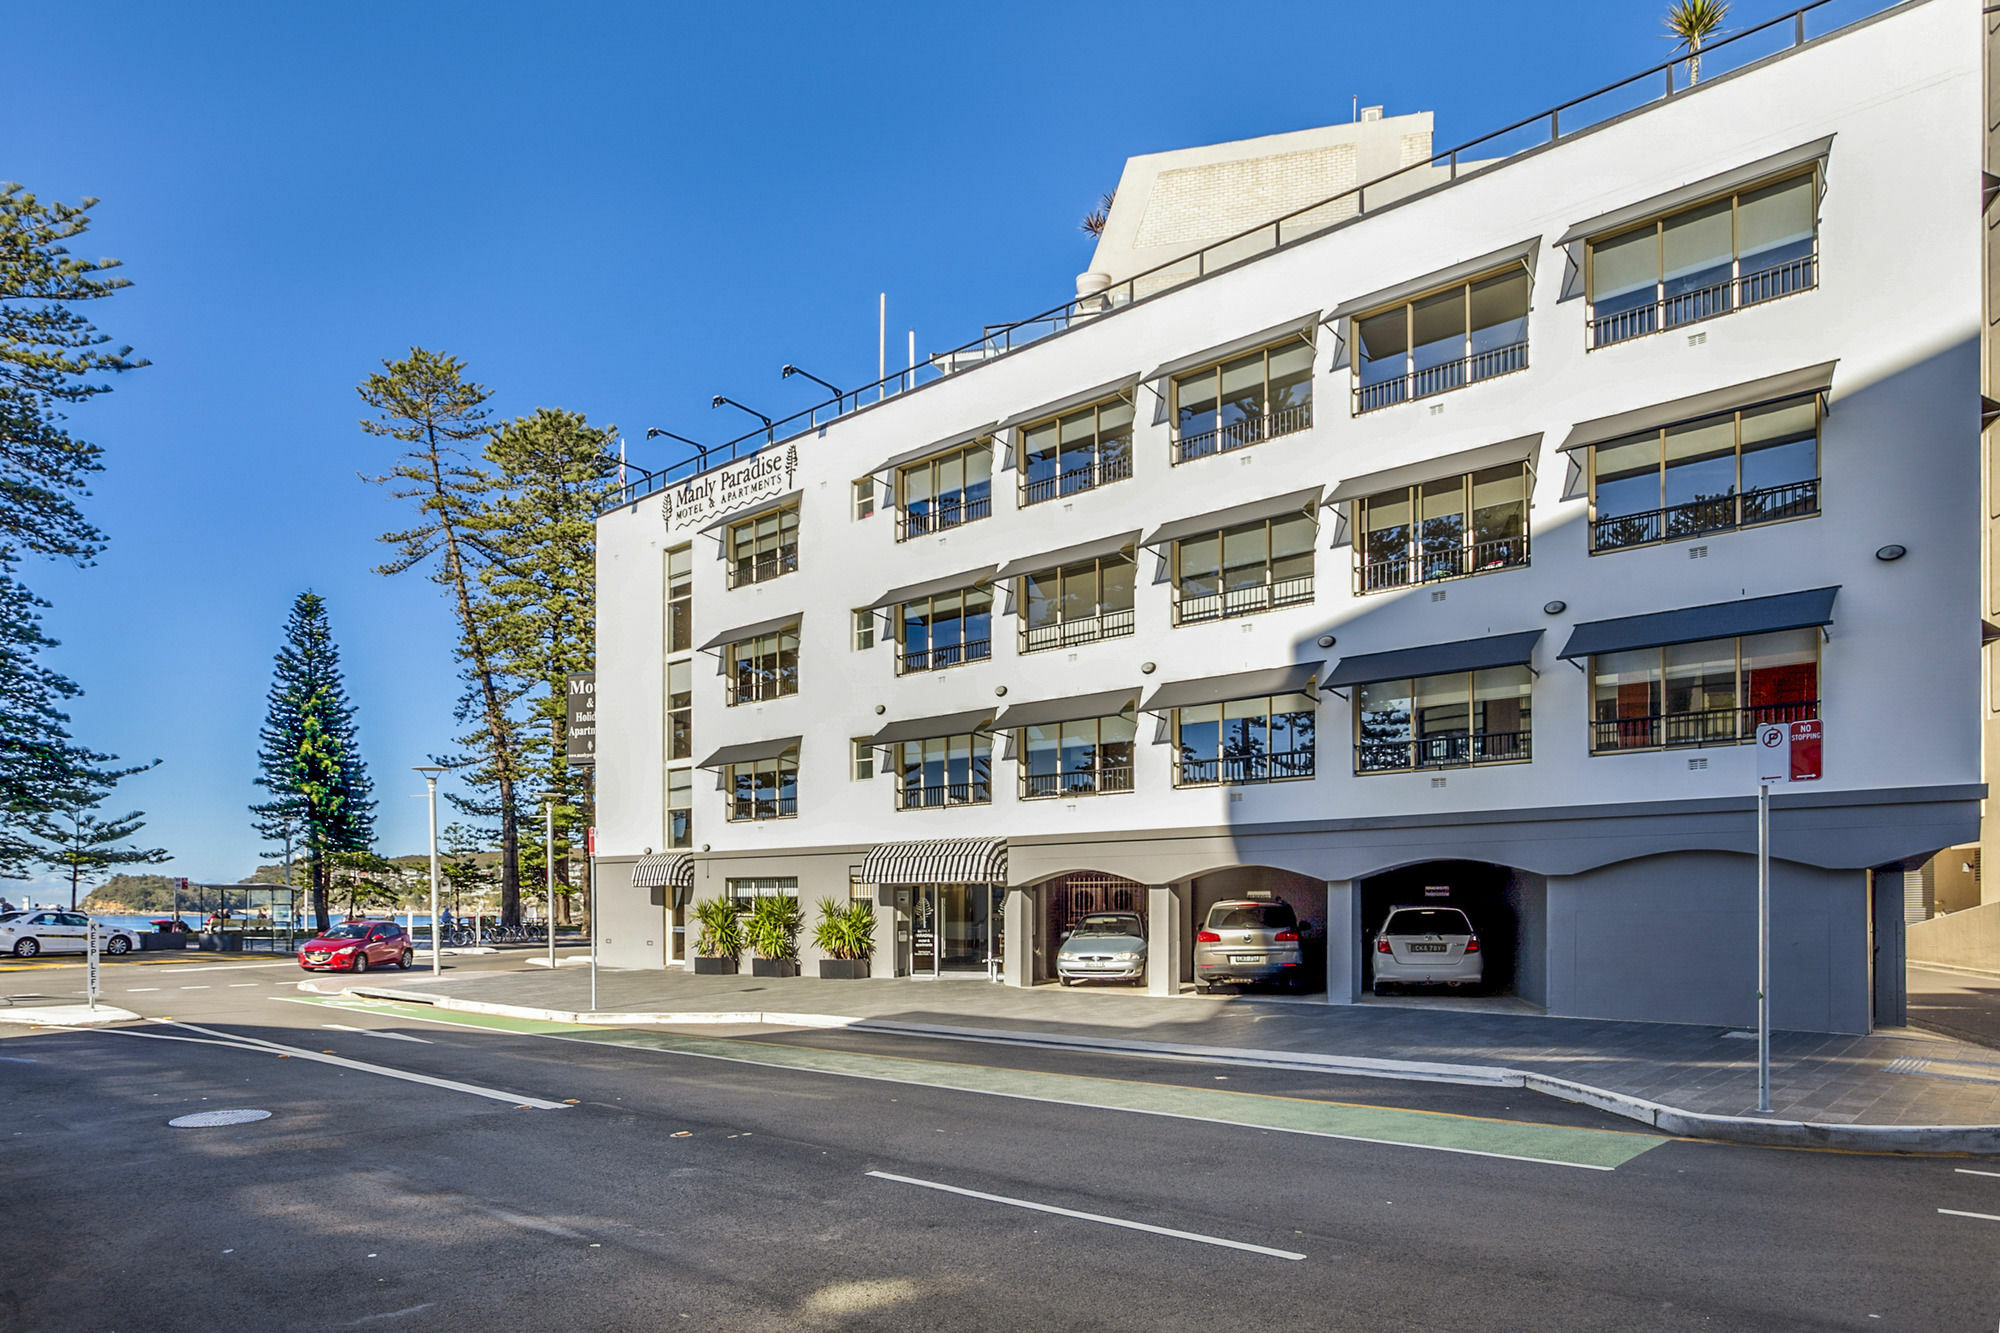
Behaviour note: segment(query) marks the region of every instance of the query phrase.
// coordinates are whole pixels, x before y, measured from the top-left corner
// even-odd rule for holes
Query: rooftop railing
[[[1336,194],[1021,320],[986,326],[981,337],[802,410],[621,487],[613,508],[639,500],[688,478],[805,435],[831,421],[999,357],[1018,348],[1297,243],[1421,193],[1489,170],[1520,154],[1572,137],[1607,121],[1691,90],[1676,74],[1689,58],[1684,55],[1638,72]],[[1811,2],[1737,32],[1705,42],[1698,55],[1709,80],[1807,42],[1806,15],[1835,0]],[[1889,7],[1885,3],[1869,3],[1868,14]]]

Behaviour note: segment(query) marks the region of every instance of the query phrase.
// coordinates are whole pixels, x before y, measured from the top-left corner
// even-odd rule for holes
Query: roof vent
[[[1383,117],[1384,107],[1378,105],[1360,109],[1360,121],[1365,122],[1380,121]]]

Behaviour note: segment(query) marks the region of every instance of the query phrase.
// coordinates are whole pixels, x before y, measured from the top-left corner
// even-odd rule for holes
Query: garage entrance
[[[1039,890],[1041,909],[1040,936],[1037,944],[1035,980],[1054,980],[1056,955],[1067,932],[1086,915],[1097,912],[1133,912],[1146,919],[1149,908],[1146,885],[1100,872],[1075,872],[1044,883]]]
[[[1326,934],[1328,919],[1325,881],[1267,867],[1234,867],[1195,877],[1190,884],[1191,923],[1184,946],[1184,976],[1192,980],[1195,938],[1215,904],[1232,900],[1272,899],[1290,904],[1298,920],[1306,972],[1299,988],[1302,993],[1320,994],[1326,990]],[[1238,987],[1232,989],[1261,996],[1276,992],[1276,986]]]
[[[1546,1003],[1545,958],[1546,887],[1543,878],[1500,865],[1474,861],[1433,861],[1388,872],[1361,880],[1360,973],[1364,995],[1373,990],[1375,938],[1393,909],[1400,907],[1446,906],[1463,910],[1478,936],[1484,958],[1484,983],[1479,989],[1449,992],[1443,987],[1414,988],[1407,994],[1451,994],[1458,998],[1515,997],[1537,1005]]]

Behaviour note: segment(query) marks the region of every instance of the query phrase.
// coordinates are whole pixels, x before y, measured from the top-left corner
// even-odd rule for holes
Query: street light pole
[[[429,815],[429,839],[430,873],[429,879],[431,950],[431,967],[434,977],[441,975],[441,933],[439,925],[439,891],[440,869],[437,835],[437,775],[446,770],[439,766],[415,766],[413,770],[424,774],[427,784]]]
[[[545,802],[546,825],[545,830],[545,866],[547,881],[547,914],[546,927],[548,939],[548,961],[552,974],[557,965],[555,933],[555,893],[553,800]]]

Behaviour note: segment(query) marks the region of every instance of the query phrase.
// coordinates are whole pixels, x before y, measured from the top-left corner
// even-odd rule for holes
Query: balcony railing
[[[1357,415],[1404,402],[1434,396],[1502,375],[1524,370],[1528,367],[1528,343],[1524,341],[1470,355],[1437,365],[1407,371],[1403,374],[1366,384],[1357,384],[1354,390],[1354,410]]]
[[[1089,464],[1057,473],[1051,476],[1024,482],[1021,493],[1021,505],[1025,507],[1129,479],[1133,475],[1132,454],[1128,451],[1105,458],[1094,458]]]
[[[1077,646],[1113,638],[1131,636],[1135,630],[1135,612],[1129,608],[1102,612],[1096,616],[1029,627],[1024,622],[1019,641],[1019,651],[1023,654]]]
[[[1076,795],[1128,792],[1132,790],[1133,769],[1129,766],[1119,767],[1101,767],[1089,770],[1048,774],[1021,773],[1020,799],[1042,799]]]
[[[1622,717],[1592,721],[1592,752],[1597,753],[1742,743],[1754,739],[1759,724],[1814,720],[1818,717],[1818,699],[1770,705]]]
[[[1217,454],[1236,450],[1263,441],[1310,428],[1312,424],[1312,402],[1308,401],[1265,414],[1246,417],[1213,429],[1177,438],[1172,444],[1171,462],[1176,465]]]
[[[898,790],[898,810],[934,809],[955,806],[991,804],[991,784],[985,780],[964,783],[925,785],[902,784]]]
[[[1820,481],[1816,478],[1756,490],[1708,498],[1658,510],[1592,520],[1590,545],[1593,552],[1621,549],[1818,514]]]
[[[937,670],[989,658],[991,654],[991,640],[983,639],[956,644],[942,645],[927,649],[902,651],[898,656],[899,674]]]
[[[726,692],[726,705],[732,707],[747,703],[763,702],[798,694],[798,683],[796,672],[788,672],[782,675],[759,674],[746,679],[732,678],[728,681]]]
[[[1311,777],[1315,776],[1315,751],[1307,750],[1199,759],[1182,758],[1178,763],[1175,786],[1238,785]]]
[[[897,540],[902,541],[928,534],[948,530],[967,523],[988,518],[991,513],[991,497],[979,497],[974,499],[939,503],[933,508],[921,512],[899,511],[897,521]]]
[[[741,586],[763,582],[797,570],[798,550],[795,544],[777,550],[738,560],[729,567],[726,578],[727,587],[731,589]]]
[[[1356,595],[1474,575],[1509,568],[1524,567],[1530,563],[1529,538],[1525,533],[1480,542],[1424,547],[1408,553],[1376,561],[1363,560],[1356,567],[1355,587]]]
[[[1311,602],[1314,594],[1314,577],[1309,574],[1302,576],[1208,594],[1186,595],[1177,587],[1173,618],[1175,625],[1193,624],[1258,613]]]
[[[737,822],[795,817],[797,813],[796,796],[766,798],[748,798],[732,796],[729,800],[728,821]]]
[[[1600,315],[1594,313],[1588,322],[1588,347],[1597,349],[1683,325],[1699,322],[1813,288],[1817,278],[1817,253],[1699,288],[1660,296],[1646,304]]]
[[[1461,733],[1400,740],[1364,740],[1355,746],[1355,771],[1360,774],[1501,763],[1524,762],[1531,759],[1531,733],[1527,731]]]

